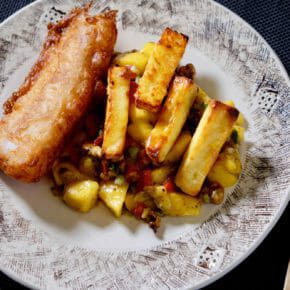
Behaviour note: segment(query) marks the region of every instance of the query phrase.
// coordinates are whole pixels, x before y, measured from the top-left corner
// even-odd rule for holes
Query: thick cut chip
[[[185,50],[187,44],[188,38],[184,35],[170,29],[171,28],[166,28],[161,37],[159,43],[155,45],[152,53],[149,58],[148,62],[143,75],[139,82],[139,86],[135,95],[136,99],[136,103],[138,107],[154,112],[159,110],[163,99],[167,92],[167,88]]]
[[[169,93],[158,120],[147,141],[146,146],[146,152],[151,159],[157,163],[163,162],[165,159],[168,153],[174,144],[181,131],[184,124],[188,116],[190,108],[196,96],[197,88],[193,81],[185,77],[175,77],[171,86]]]
[[[183,160],[178,170],[175,180],[176,185],[182,189],[182,191],[193,196],[197,195],[201,188],[205,179],[214,163],[215,162],[222,147],[231,133],[234,123],[238,117],[239,111],[236,109],[217,101],[211,100],[206,109],[194,134],[190,144],[183,158]]]
[[[125,144],[126,133],[128,121],[129,109],[129,103],[130,81],[134,75],[129,68],[125,67],[120,67],[114,66],[109,69],[108,78],[108,97],[107,102],[105,123],[104,132],[104,139],[102,147],[102,151],[107,159],[117,160],[122,157]]]

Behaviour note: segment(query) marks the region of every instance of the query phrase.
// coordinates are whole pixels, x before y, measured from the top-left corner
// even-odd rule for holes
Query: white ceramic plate
[[[43,180],[36,184],[28,185],[17,182],[0,174],[0,270],[22,283],[34,288],[49,289],[89,289],[102,288],[119,289],[200,288],[220,277],[237,265],[250,254],[265,237],[281,215],[289,200],[290,168],[290,93],[288,76],[277,57],[260,35],[234,14],[223,7],[211,1],[203,0],[191,1],[149,0],[135,1],[101,0],[94,3],[92,13],[109,9],[118,9],[118,39],[116,50],[123,51],[141,47],[145,42],[157,40],[163,29],[168,26],[189,35],[189,44],[182,62],[193,62],[197,70],[197,83],[206,90],[211,97],[226,100],[231,99],[245,116],[247,123],[246,142],[242,149],[244,169],[238,185],[228,192],[228,197],[222,207],[204,206],[200,218],[164,218],[157,235],[145,225],[128,216],[116,220],[105,207],[99,206],[87,214],[79,214],[69,209],[50,193],[48,180]],[[0,80],[1,104],[20,85],[36,58],[46,31],[47,22],[56,20],[73,7],[86,1],[51,0],[37,1],[11,17],[0,26]]]

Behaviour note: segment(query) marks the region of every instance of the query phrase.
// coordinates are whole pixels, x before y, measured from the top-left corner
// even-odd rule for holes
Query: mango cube
[[[84,213],[89,211],[95,204],[98,196],[99,185],[98,182],[91,180],[82,180],[84,181],[80,181],[72,183],[66,186],[65,189],[63,199],[66,204],[70,207],[76,210]]]

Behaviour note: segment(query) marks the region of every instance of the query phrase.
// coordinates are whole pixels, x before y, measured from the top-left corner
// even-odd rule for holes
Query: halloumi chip
[[[126,67],[120,67],[114,66],[109,69],[108,76],[108,86],[107,90],[108,96],[107,102],[105,123],[104,130],[104,138],[102,148],[103,153],[107,159],[117,160],[122,157],[125,144],[126,133],[128,121],[129,109],[129,103],[130,81],[134,76],[130,69]]]
[[[197,86],[193,82],[193,81],[185,77],[175,77],[172,84],[167,98],[162,110],[159,118],[146,143],[146,152],[151,159],[157,163],[163,162],[178,137],[187,118],[191,107],[197,93]]]
[[[211,100],[208,105],[204,113],[194,134],[190,144],[183,158],[183,160],[178,170],[175,180],[176,185],[184,192],[190,195],[194,196],[198,194],[206,177],[217,158],[222,147],[231,133],[234,123],[238,117],[240,111],[218,101]]]
[[[150,111],[155,112],[159,110],[163,99],[167,92],[167,88],[185,50],[188,41],[188,37],[170,29],[171,28],[166,28],[164,31],[158,44],[155,45],[152,53],[150,56],[143,75],[140,80],[138,89],[135,95],[137,107],[149,110]]]

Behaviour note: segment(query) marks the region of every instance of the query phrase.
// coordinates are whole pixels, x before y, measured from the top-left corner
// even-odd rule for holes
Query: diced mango
[[[173,168],[170,166],[163,166],[152,170],[151,173],[152,179],[154,184],[158,184],[161,185],[166,179],[171,172],[172,172]]]
[[[239,166],[240,168],[239,164],[237,164],[234,160],[230,159],[227,159],[225,162],[225,167],[229,172],[234,174],[239,173]]]
[[[230,100],[226,101],[224,103],[232,107],[235,107],[234,101]]]
[[[210,102],[210,98],[207,94],[202,88],[198,87],[198,91],[197,96],[195,102],[204,103],[204,104],[208,104],[209,100]]]
[[[237,125],[242,126],[244,125],[244,117],[242,113],[240,111],[238,118],[236,122]]]
[[[164,161],[166,163],[174,163],[180,160],[185,152],[190,142],[192,137],[189,131],[183,131],[185,132],[181,132],[175,143],[167,155]]]
[[[80,181],[67,185],[65,188],[63,199],[66,204],[70,207],[76,210],[84,213],[89,211],[95,204],[97,199],[98,194],[99,186],[98,182],[90,180],[83,180],[85,181]]]
[[[131,213],[138,203],[144,203],[148,208],[153,209],[156,207],[154,203],[152,197],[145,193],[146,192],[141,191],[136,194],[127,194],[125,201],[126,208],[127,208]]]
[[[149,57],[153,51],[156,44],[153,42],[149,42],[147,43],[146,43],[140,52],[144,54],[149,58]]]
[[[140,121],[140,122],[133,123],[129,125],[127,130],[129,135],[136,141],[143,145],[144,145],[150,134],[153,128],[153,126],[149,123]]]
[[[118,65],[121,66],[131,66],[129,67],[135,66],[137,70],[138,75],[142,75],[145,69],[148,59],[148,58],[145,54],[138,52],[131,52],[129,53],[121,54],[116,57],[113,62]]]
[[[242,168],[238,151],[231,148],[227,148],[219,155],[218,159],[213,166],[210,171],[208,175],[208,179],[213,182],[217,182],[222,186],[225,188],[228,187],[232,186],[236,183],[241,172]]]
[[[234,124],[234,129],[237,131],[238,135],[238,141],[239,143],[243,141],[244,141],[244,136],[245,128],[241,126],[235,125]]]
[[[167,192],[164,186],[150,186],[145,188],[145,192],[149,194],[153,198],[156,205],[162,212],[163,214],[171,216],[196,216],[200,214],[201,201],[197,198],[186,195],[181,193],[173,192]]]
[[[235,123],[240,126],[243,126],[244,124],[244,117],[242,113],[240,111],[238,118]],[[235,107],[235,103],[231,100],[224,102],[226,104],[232,107]]]
[[[130,111],[129,113],[130,121],[134,123],[140,122],[155,123],[156,119],[157,119],[158,115],[155,113],[150,112],[144,109],[141,109],[137,108],[135,104],[133,102],[130,106]]]
[[[225,188],[232,186],[237,182],[237,176],[230,173],[226,170],[226,168],[221,165],[214,165],[209,174],[208,175],[208,179],[213,182],[217,182],[222,186]]]
[[[120,217],[122,212],[123,203],[124,203],[129,185],[129,184],[125,183],[121,185],[117,184],[113,182],[106,182],[101,184],[99,192],[100,197],[109,209],[113,212],[116,217]]]

